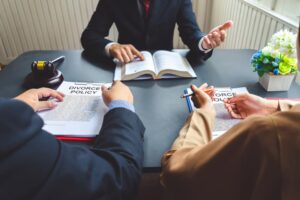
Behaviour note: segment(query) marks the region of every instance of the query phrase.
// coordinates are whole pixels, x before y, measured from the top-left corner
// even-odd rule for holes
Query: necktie
[[[150,8],[150,0],[144,0],[144,4],[147,18],[149,16]]]

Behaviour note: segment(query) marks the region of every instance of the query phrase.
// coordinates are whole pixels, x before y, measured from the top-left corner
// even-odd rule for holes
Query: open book
[[[115,73],[114,80],[122,80],[145,79],[150,79],[179,78],[195,78],[197,77],[194,71],[189,63],[185,57],[176,52],[173,52],[160,50],[154,53],[153,56],[150,52],[144,51],[140,52],[144,55],[145,59],[144,61],[136,60],[128,64],[123,65],[119,63],[116,67]]]
[[[235,125],[241,121],[240,119],[235,119],[231,117],[231,116],[225,107],[223,103],[224,99],[230,98],[237,94],[248,93],[248,92],[247,88],[243,87],[239,88],[233,88],[226,87],[222,88],[215,88],[215,94],[213,98],[213,101],[216,112],[216,117],[213,131],[212,135],[212,139],[215,139],[222,135],[228,130]],[[186,98],[189,111],[190,112],[191,112],[195,109],[196,109],[190,96]],[[188,94],[192,93],[190,88],[187,88],[183,93]]]
[[[102,96],[101,87],[104,83],[95,83],[73,82],[68,82],[64,81],[57,90],[65,94],[64,101],[60,102],[57,102],[58,104],[54,109],[50,110],[42,111],[38,113],[44,121],[44,125],[43,129],[52,134],[60,138],[65,137],[71,137],[90,138],[94,137],[99,134],[102,124],[103,118],[108,110],[107,106],[103,103]],[[107,84],[105,85],[109,86],[112,84]],[[54,101],[56,99],[49,99]]]

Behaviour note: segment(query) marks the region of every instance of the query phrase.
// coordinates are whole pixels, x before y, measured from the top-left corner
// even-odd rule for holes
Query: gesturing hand
[[[126,85],[119,81],[115,81],[110,89],[104,86],[102,86],[102,92],[103,100],[108,107],[112,100],[123,100],[127,101],[132,104],[133,104],[133,96],[130,90]]]
[[[238,95],[229,99],[225,99],[224,102],[225,106],[230,114],[233,118],[243,119],[251,115],[256,114],[267,115],[277,111],[278,109],[278,101],[276,100],[267,100],[258,96],[246,93],[244,94]]]
[[[34,111],[38,111],[50,109],[54,108],[57,104],[51,101],[43,101],[40,99],[45,98],[52,97],[57,99],[59,101],[63,101],[64,96],[65,95],[60,92],[47,88],[42,88],[38,89],[32,89],[28,90],[16,97],[14,98],[16,99],[24,102],[33,108]]]
[[[143,54],[136,49],[133,45],[127,44],[129,45],[114,44],[110,47],[109,51],[110,55],[117,59],[121,62],[126,64],[134,60],[136,57],[142,60],[144,60],[144,58]]]
[[[228,21],[224,23],[224,24],[217,27],[212,30],[205,36],[203,41],[202,46],[205,49],[211,49],[215,48],[219,46],[224,42],[227,35],[226,32],[226,30],[230,29],[233,25],[233,23],[232,21]]]

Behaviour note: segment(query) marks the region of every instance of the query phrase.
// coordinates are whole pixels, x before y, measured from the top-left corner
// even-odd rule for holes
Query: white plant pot
[[[300,84],[300,73],[299,70],[296,76],[295,81],[299,86]]]
[[[262,77],[259,78],[259,82],[263,87],[266,91],[288,91],[295,76],[294,74],[290,75],[277,75],[265,73]]]

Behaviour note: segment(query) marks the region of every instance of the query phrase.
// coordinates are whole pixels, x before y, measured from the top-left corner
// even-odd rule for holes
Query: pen
[[[181,98],[184,98],[194,95],[194,92],[191,93],[187,94],[185,94],[181,95]],[[204,89],[204,92],[207,93],[211,92],[212,90],[212,88],[207,88],[209,89]]]

